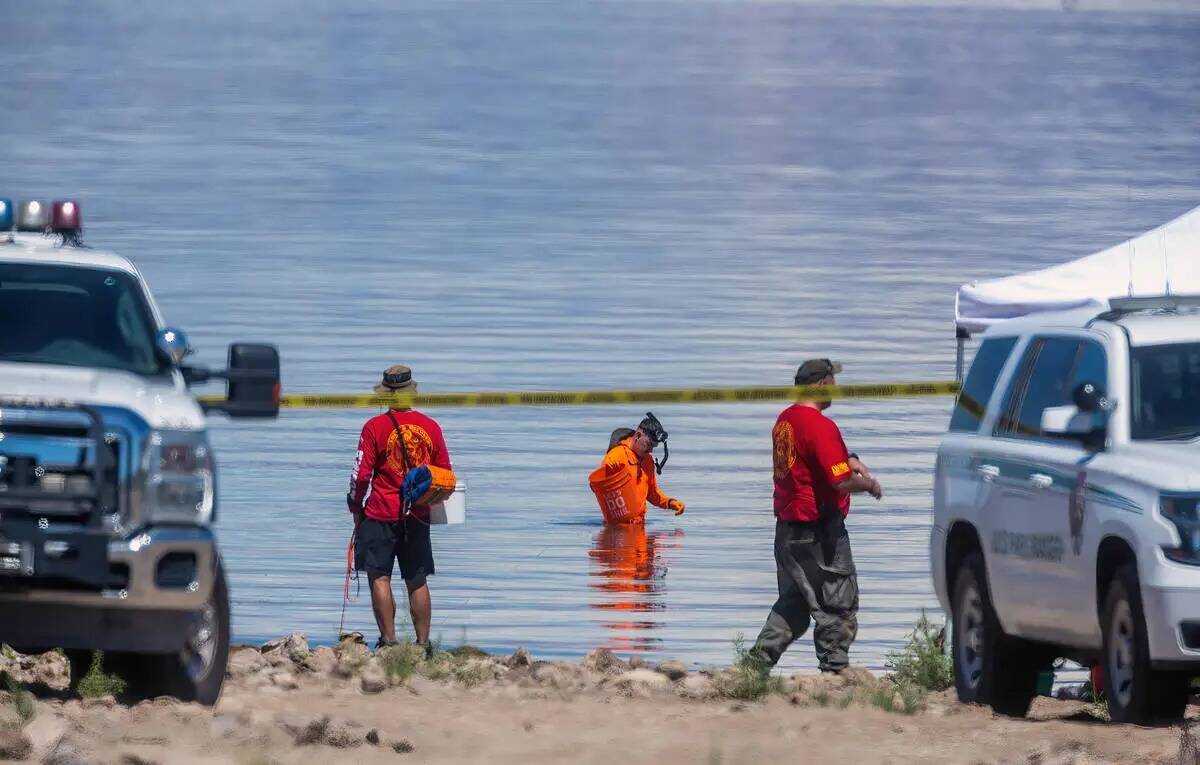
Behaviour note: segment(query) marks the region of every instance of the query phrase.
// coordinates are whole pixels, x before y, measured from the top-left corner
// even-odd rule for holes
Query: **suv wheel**
[[[1126,564],[1117,569],[1109,585],[1102,612],[1104,688],[1110,718],[1117,722],[1147,723],[1159,718],[1180,718],[1185,711],[1190,691],[1190,678],[1179,673],[1157,672],[1151,669],[1148,641],[1136,569],[1133,564]]]
[[[1053,660],[1046,648],[1004,635],[990,601],[982,554],[977,551],[966,555],[955,575],[952,620],[952,655],[956,690],[959,700],[965,703],[989,704],[997,713],[1021,718],[1026,714],[1036,693],[1037,674]]]

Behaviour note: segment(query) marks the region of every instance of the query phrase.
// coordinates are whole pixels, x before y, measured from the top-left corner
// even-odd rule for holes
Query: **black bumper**
[[[183,648],[190,633],[194,612],[171,610],[116,608],[54,604],[1,602],[0,607],[0,643],[5,643],[22,652],[32,652],[54,648],[136,652],[145,653],[175,653]]]

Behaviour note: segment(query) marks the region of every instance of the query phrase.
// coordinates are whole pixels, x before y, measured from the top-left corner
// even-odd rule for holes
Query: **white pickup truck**
[[[228,380],[228,395],[219,408],[231,416],[277,417],[279,396],[279,355],[272,345],[234,344],[230,349],[228,370],[209,371],[184,363],[191,350],[182,331],[167,327],[135,265],[121,257],[80,246],[79,207],[72,202],[12,202],[0,199],[0,496],[0,641],[27,653],[62,647],[70,660],[74,682],[81,677],[94,650],[104,650],[107,667],[122,674],[136,695],[169,694],[207,704],[216,703],[223,682],[230,637],[229,594],[212,527],[217,511],[216,470],[205,427],[205,414],[187,385],[219,377]]]
[[[960,700],[988,704],[1001,713],[1024,716],[1035,693],[1037,675],[1060,656],[1099,667],[1111,719],[1138,723],[1182,715],[1200,660],[1200,298],[1166,296],[1110,300],[1109,311],[1086,310],[1034,316],[1001,323],[984,333],[936,460],[931,565],[937,596],[951,619],[955,681]]]

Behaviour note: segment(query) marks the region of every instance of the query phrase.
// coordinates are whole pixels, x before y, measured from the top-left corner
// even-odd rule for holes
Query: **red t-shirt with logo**
[[[395,426],[386,413],[367,420],[362,430],[351,478],[351,501],[354,507],[363,507],[366,517],[381,521],[399,521],[401,502],[401,488],[408,469],[427,464],[446,469],[453,469],[440,426],[431,418],[414,410],[390,410]],[[415,505],[412,510],[417,517],[428,518],[429,507]],[[400,452],[401,433],[405,455]]]
[[[780,414],[772,431],[774,474],[774,511],[777,519],[789,521],[814,521],[820,519],[820,508],[837,508],[845,517],[850,507],[850,495],[836,491],[834,484],[850,476],[849,456],[840,431],[836,424],[815,407],[794,404]]]

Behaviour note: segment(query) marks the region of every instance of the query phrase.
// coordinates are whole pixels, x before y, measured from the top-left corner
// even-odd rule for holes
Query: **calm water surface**
[[[0,52],[0,190],[11,196],[79,197],[91,242],[135,258],[171,322],[188,329],[204,360],[216,364],[231,340],[277,341],[289,392],[367,390],[387,364],[409,363],[425,391],[787,383],[800,359],[821,354],[845,361],[845,382],[946,379],[953,375],[952,299],[958,284],[1078,257],[1173,217],[1200,199],[1200,15],[1079,11],[825,6],[783,2],[411,3],[331,4],[274,0],[257,4],[39,3],[39,13],[10,14]],[[636,424],[642,407],[438,410],[457,469],[470,485],[470,523],[436,530],[435,634],[506,652],[522,644],[541,657],[578,655],[597,644],[708,663],[728,660],[736,633],[756,634],[773,599],[770,432],[775,405],[655,406],[674,446],[662,486],[689,504],[681,519],[653,509],[644,531],[603,531],[586,481],[615,426]],[[235,640],[256,642],[296,628],[328,641],[337,628],[348,521],[343,500],[362,412],[302,411],[269,423],[213,422],[221,469],[219,530],[234,589]],[[878,668],[923,608],[937,609],[926,570],[933,451],[949,416],[946,399],[839,404],[830,412],[887,489],[884,501],[857,500],[849,523],[862,584],[861,628],[853,659]],[[815,666],[807,638],[784,659],[787,670]],[[349,612],[350,626],[374,633],[365,595]]]

